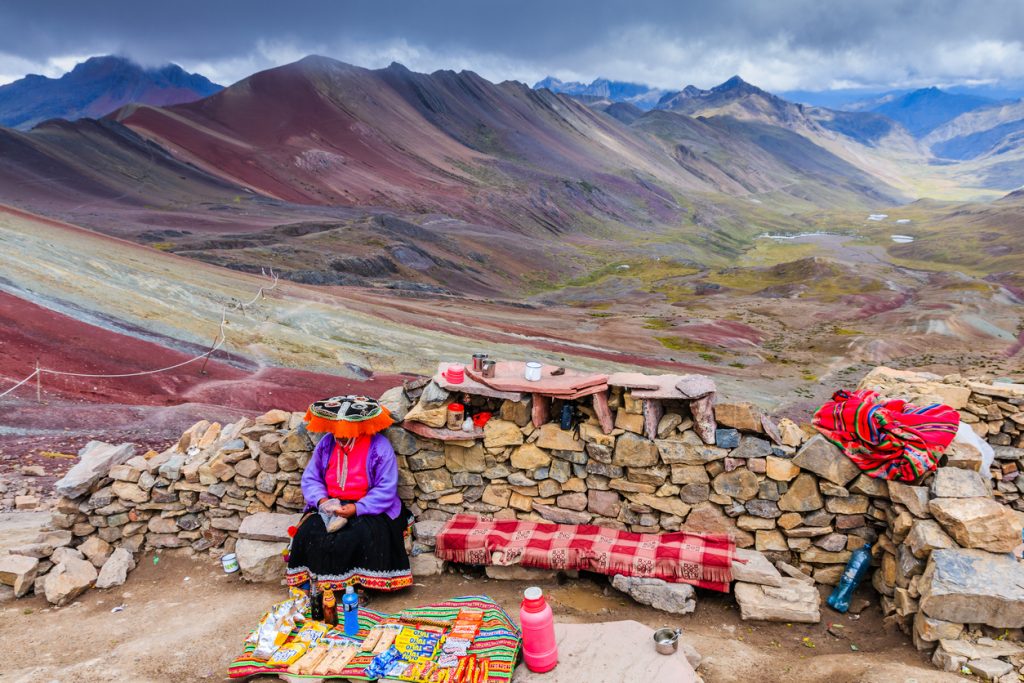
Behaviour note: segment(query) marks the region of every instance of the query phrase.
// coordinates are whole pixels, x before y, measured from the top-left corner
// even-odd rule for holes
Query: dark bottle
[[[840,582],[836,587],[827,600],[828,606],[841,613],[845,613],[849,608],[851,598],[858,585],[866,576],[870,569],[871,563],[870,542],[853,552],[842,575]]]
[[[323,602],[322,604],[323,595],[317,588],[315,581],[311,580],[309,592],[310,610],[310,619],[317,621],[323,621],[324,615]]]
[[[336,599],[333,591],[327,588],[323,593],[322,601],[323,611],[323,621],[330,626],[337,626],[337,608]]]

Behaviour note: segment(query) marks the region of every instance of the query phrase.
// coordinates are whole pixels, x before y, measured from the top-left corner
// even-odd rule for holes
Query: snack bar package
[[[303,619],[303,614],[308,605],[308,598],[305,593],[295,588],[291,588],[289,599],[275,605],[262,618],[255,632],[248,639],[256,644],[252,657],[257,660],[266,661],[271,657],[278,648],[284,644],[294,628],[296,621]]]
[[[276,652],[266,661],[272,667],[287,667],[304,655],[307,649],[307,644],[297,640],[285,644],[278,648]]]

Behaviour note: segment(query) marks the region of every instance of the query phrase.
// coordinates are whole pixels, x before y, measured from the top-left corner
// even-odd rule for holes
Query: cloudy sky
[[[1020,0],[858,0],[716,0],[705,2],[634,0],[418,0],[412,1],[308,0],[186,0],[145,2],[118,0],[0,0],[0,84],[34,72],[57,77],[85,57],[114,52],[149,65],[172,61],[226,85],[259,70],[317,53],[371,68],[398,61],[415,70],[471,69],[492,80],[514,79],[532,83],[545,76],[587,81],[600,76],[675,89],[690,83],[706,88],[738,73],[751,82],[774,91],[858,88],[882,89],[934,85],[1019,83],[1024,77],[1024,3]]]

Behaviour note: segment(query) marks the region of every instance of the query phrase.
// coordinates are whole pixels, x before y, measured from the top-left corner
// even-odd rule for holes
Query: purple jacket
[[[367,459],[367,474],[369,481],[369,488],[367,494],[355,503],[358,515],[369,515],[385,513],[392,519],[396,519],[400,513],[401,502],[397,494],[398,478],[398,467],[395,453],[388,439],[382,434],[375,434],[371,439]],[[325,481],[325,472],[335,445],[334,435],[326,434],[321,439],[315,449],[301,479],[301,488],[308,508],[316,508],[319,499],[329,497]]]

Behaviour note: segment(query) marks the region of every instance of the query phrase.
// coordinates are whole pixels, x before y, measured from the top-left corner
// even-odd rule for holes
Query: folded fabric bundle
[[[657,534],[640,534],[590,525],[569,525],[511,520],[484,520],[471,515],[455,515],[437,536],[436,555],[442,559],[466,564],[487,565],[520,565],[527,567],[567,570],[582,570],[605,574],[655,578],[675,583],[684,583],[728,593],[736,544],[727,535],[680,532]]]
[[[940,404],[918,407],[901,400],[884,400],[875,392],[866,390],[853,392],[839,391],[814,415],[813,424],[827,438],[839,447],[863,471],[873,478],[911,482],[936,469],[941,455],[955,438],[959,424],[959,414],[948,406]]]

